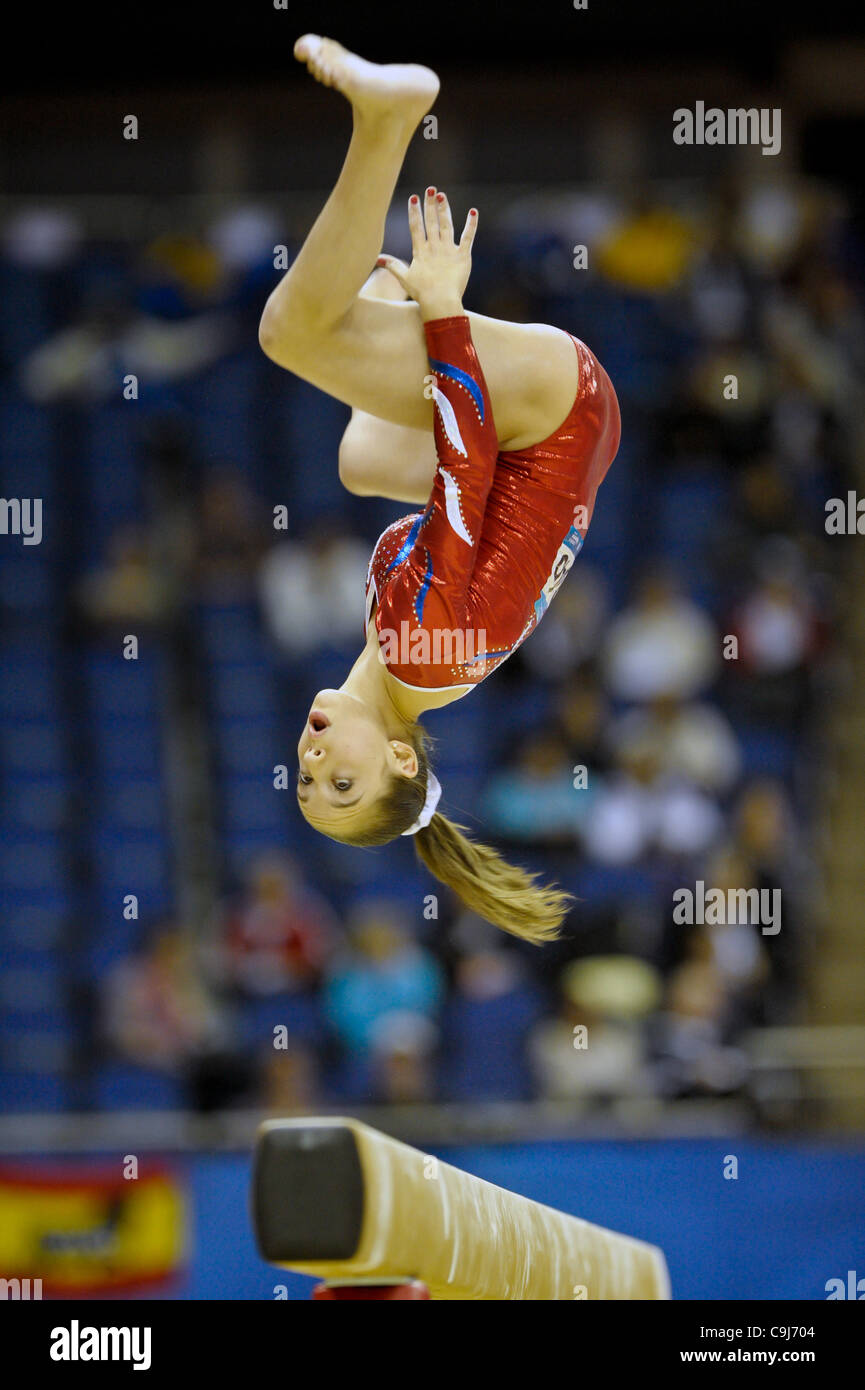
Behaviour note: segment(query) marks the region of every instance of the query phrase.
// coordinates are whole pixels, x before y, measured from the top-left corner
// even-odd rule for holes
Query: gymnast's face
[[[338,838],[341,833],[353,833],[360,829],[393,775],[416,776],[418,769],[417,758],[411,745],[389,737],[384,723],[375,711],[357,697],[343,690],[324,690],[316,696],[298,745],[298,771],[297,796],[302,814],[313,827]]]

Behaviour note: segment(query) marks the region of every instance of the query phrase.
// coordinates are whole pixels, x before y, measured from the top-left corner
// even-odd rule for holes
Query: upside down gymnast
[[[479,215],[472,208],[457,242],[447,196],[433,187],[409,200],[412,265],[381,254],[385,219],[408,144],[438,94],[438,77],[426,67],[369,63],[330,39],[305,34],[294,53],[320,83],[337,88],[351,103],[354,131],[339,179],[289,271],[267,300],[258,335],[269,358],[353,408],[339,454],[340,477],[349,490],[424,507],[388,527],[375,546],[367,576],[365,646],[340,689],[319,691],[299,742],[298,803],[310,826],[338,841],[372,847],[409,834],[425,866],[476,913],[509,932],[538,944],[557,935],[573,898],[473,840],[437,809],[442,790],[428,762],[430,742],[418,716],[466,696],[531,634],[582,546],[599,487],[618,449],[621,416],[607,373],[582,341],[552,326],[513,324],[468,312],[462,306]]]

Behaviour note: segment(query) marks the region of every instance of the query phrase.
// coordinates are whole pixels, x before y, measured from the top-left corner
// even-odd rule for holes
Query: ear
[[[410,744],[399,740],[390,740],[388,744],[388,761],[396,773],[411,779],[418,775],[419,765],[416,752]]]

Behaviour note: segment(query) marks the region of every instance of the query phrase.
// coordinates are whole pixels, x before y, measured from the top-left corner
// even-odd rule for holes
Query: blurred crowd
[[[814,771],[834,668],[840,561],[824,528],[824,501],[855,485],[865,379],[864,254],[840,200],[795,178],[757,185],[731,178],[711,187],[550,194],[516,203],[485,226],[468,301],[485,313],[561,324],[585,340],[610,372],[623,408],[623,452],[602,491],[585,549],[536,633],[496,677],[511,714],[491,757],[475,769],[479,834],[573,887],[579,898],[563,941],[541,953],[524,948],[445,900],[440,919],[424,921],[397,894],[335,899],[309,861],[274,845],[248,861],[243,880],[223,885],[221,907],[203,944],[168,918],[104,978],[102,1047],[132,1064],[181,1077],[192,1106],[258,1102],[277,1108],[332,1102],[550,1098],[588,1107],[621,1099],[737,1095],[749,1082],[744,1039],[750,1029],[797,1016],[819,892]],[[122,376],[196,380],[247,343],[270,283],[279,222],[266,209],[236,208],[203,235],[156,238],[130,267],[95,276],[76,318],[33,346],[18,365],[21,389],[35,402],[105,399]],[[326,510],[276,531],[264,478],[221,462],[202,469],[184,535],[186,570],[199,600],[254,602],[285,689],[318,651],[359,644],[365,569],[374,537],[354,499],[330,493]],[[179,600],[160,563],[159,538],[145,517],[119,523],[74,589],[79,616],[95,630],[134,619],[159,625]],[[782,890],[783,930],[774,937],[747,920],[684,928],[673,923],[672,892],[700,880],[712,888]],[[79,232],[68,218],[45,211],[6,230],[5,257],[45,269],[79,254]],[[335,456],[286,460],[289,480],[337,469]],[[388,249],[404,255],[403,232],[395,221]],[[574,268],[575,245],[586,247],[587,269]]]

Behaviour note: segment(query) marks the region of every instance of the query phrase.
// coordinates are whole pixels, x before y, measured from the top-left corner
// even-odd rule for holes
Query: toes
[[[300,61],[308,61],[315,50],[316,44],[320,42],[319,36],[309,33],[301,36],[296,42],[294,48],[294,54]]]

